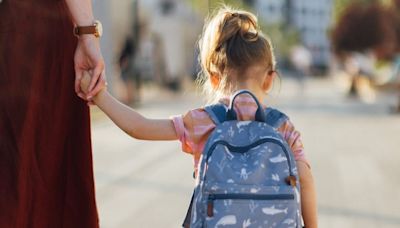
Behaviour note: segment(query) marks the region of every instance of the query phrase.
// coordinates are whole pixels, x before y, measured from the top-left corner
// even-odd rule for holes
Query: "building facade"
[[[255,0],[255,8],[257,13],[264,22],[268,24],[282,23],[294,27],[299,32],[301,41],[305,47],[306,47],[311,51],[313,59],[313,66],[328,66],[330,59],[330,44],[328,36],[328,31],[332,22],[332,16],[333,0]]]

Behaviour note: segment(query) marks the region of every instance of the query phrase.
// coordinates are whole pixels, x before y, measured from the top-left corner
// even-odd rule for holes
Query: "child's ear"
[[[218,88],[220,83],[220,79],[218,75],[214,73],[213,72],[210,76],[211,87],[212,86],[214,88]]]
[[[277,75],[276,71],[267,71],[265,75],[264,74],[264,78],[262,86],[263,91],[268,92],[272,87],[274,80]]]

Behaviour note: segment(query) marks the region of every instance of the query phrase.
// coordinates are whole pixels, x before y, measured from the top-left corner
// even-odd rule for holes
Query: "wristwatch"
[[[92,34],[97,38],[102,36],[103,31],[101,22],[97,20],[95,20],[93,24],[89,26],[75,26],[74,29],[74,35],[78,36],[78,37],[85,34]]]

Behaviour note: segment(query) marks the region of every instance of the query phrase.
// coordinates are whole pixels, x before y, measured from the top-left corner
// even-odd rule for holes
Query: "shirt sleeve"
[[[304,151],[304,147],[302,141],[300,132],[296,130],[294,126],[290,120],[287,120],[282,126],[278,128],[278,131],[282,134],[284,138],[287,142],[291,149],[294,155],[296,161],[301,161],[305,162],[310,168],[310,164],[306,158]]]
[[[203,151],[205,143],[207,140],[209,135],[215,127],[214,123],[212,121],[205,110],[201,108],[197,109],[191,110],[186,113],[187,114],[171,117],[178,137],[182,145],[182,151],[193,155],[196,159],[200,157],[202,151]]]
[[[181,143],[182,147],[182,151],[191,154],[193,154],[193,142],[190,138],[190,134],[188,129],[185,126],[185,119],[186,121],[186,122],[191,121],[190,111],[184,115],[181,115],[173,116],[172,119],[178,138]]]

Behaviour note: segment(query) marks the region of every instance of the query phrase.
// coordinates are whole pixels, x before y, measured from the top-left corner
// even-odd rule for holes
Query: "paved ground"
[[[348,228],[387,228],[400,227],[400,115],[388,114],[388,105],[394,100],[387,96],[379,96],[375,104],[366,104],[344,98],[341,87],[331,80],[313,80],[308,82],[305,93],[299,94],[293,81],[284,80],[268,100],[275,106],[279,107],[289,115],[297,127],[302,133],[307,155],[311,163],[317,185],[320,227],[325,228],[335,227]],[[186,210],[193,186],[191,157],[181,152],[178,142],[145,142],[131,139],[95,110],[94,114],[93,133],[94,157],[98,207],[100,215],[101,227],[105,228],[156,227],[179,227]],[[149,102],[138,108],[142,113],[152,117],[167,117],[201,105],[201,99],[192,92],[186,92],[179,96],[155,91],[144,98]]]

